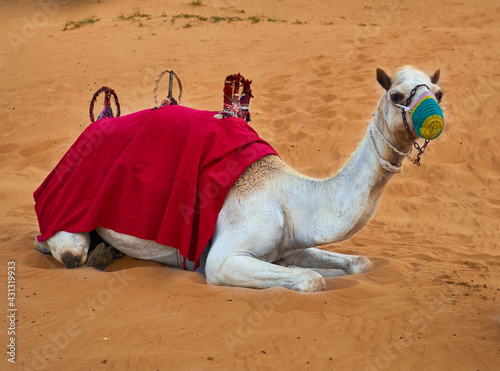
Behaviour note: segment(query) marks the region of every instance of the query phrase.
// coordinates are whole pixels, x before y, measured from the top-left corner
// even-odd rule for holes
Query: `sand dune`
[[[246,369],[385,370],[496,370],[500,368],[500,203],[499,116],[500,80],[499,4],[495,2],[364,2],[280,1],[202,1],[198,7],[187,1],[100,0],[96,2],[47,0],[41,1],[5,1],[0,4],[0,112],[1,234],[0,273],[3,278],[3,307],[7,309],[8,262],[16,262],[16,365],[8,365],[9,353],[3,353],[1,369],[164,370]],[[93,92],[105,84],[117,90],[124,114],[153,106],[154,77],[164,68],[173,68],[185,84],[184,106],[215,110],[222,106],[222,83],[227,74],[238,72],[253,80],[252,126],[275,147],[286,162],[309,176],[326,177],[336,172],[355,149],[383,92],[374,77],[377,66],[389,71],[409,63],[430,74],[440,67],[446,125],[444,134],[430,145],[419,168],[407,163],[386,189],[377,212],[366,228],[347,242],[324,246],[330,250],[369,256],[376,266],[366,274],[327,280],[327,292],[305,295],[282,289],[257,290],[207,286],[202,275],[127,258],[114,262],[105,273],[86,267],[66,271],[55,260],[32,249],[33,237],[39,232],[31,195],[89,122],[87,109]],[[9,319],[3,318],[0,334],[2,344],[9,344]]]

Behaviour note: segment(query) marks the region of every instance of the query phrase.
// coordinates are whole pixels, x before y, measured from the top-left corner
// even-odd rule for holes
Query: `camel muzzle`
[[[424,139],[431,140],[437,138],[442,132],[444,125],[444,121],[443,112],[437,101],[437,99],[431,91],[427,91],[418,97],[408,111],[410,120],[409,120],[412,125],[415,132],[418,136]]]
[[[409,137],[412,141],[415,148],[418,152],[417,158],[411,161],[416,165],[420,167],[420,158],[423,154],[430,140],[437,138],[442,132],[444,125],[444,121],[443,112],[435,96],[426,84],[419,84],[414,87],[411,92],[404,105],[398,104],[391,101],[392,104],[402,112],[402,117],[404,125]],[[410,104],[417,91],[421,87],[425,87],[428,91],[420,95],[410,107]],[[425,144],[421,147],[416,141],[412,131],[425,140]],[[407,114],[413,130],[411,130],[406,118]]]

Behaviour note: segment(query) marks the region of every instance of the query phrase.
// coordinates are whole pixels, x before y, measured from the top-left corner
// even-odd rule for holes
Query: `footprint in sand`
[[[12,156],[20,146],[19,144],[11,143],[7,143],[9,144],[1,145],[0,148],[0,163],[2,163],[12,158]]]
[[[367,281],[366,278],[368,276],[370,281],[372,281],[371,276],[383,276],[388,273],[386,273],[387,267],[391,264],[389,259],[381,258],[370,258],[373,265],[372,269],[366,274],[350,276],[342,277],[329,278],[325,279],[326,285],[326,291],[330,291],[343,290],[351,288],[359,285],[363,281]],[[389,279],[388,282],[383,283],[388,283],[394,281]],[[396,281],[400,279],[398,278],[393,280]],[[378,272],[380,269],[382,272]]]
[[[413,266],[408,263],[404,263],[401,261],[389,258],[370,258],[374,266],[371,271],[367,272],[364,276],[367,283],[379,285],[385,285],[400,281],[406,278],[414,272]]]
[[[351,288],[360,284],[359,280],[354,279],[342,278],[338,277],[340,278],[329,278],[325,279],[326,285],[326,291],[331,291],[342,290]]]
[[[9,144],[1,145],[0,148],[0,155],[7,154],[14,152],[20,145],[15,143],[7,143]]]

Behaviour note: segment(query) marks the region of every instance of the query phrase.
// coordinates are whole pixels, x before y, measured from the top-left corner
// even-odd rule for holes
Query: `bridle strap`
[[[430,91],[431,91],[429,87],[425,84],[418,84],[413,88],[405,102],[405,105],[396,104],[392,102],[389,97],[389,100],[393,106],[394,106],[402,112],[402,117],[404,126],[406,131],[407,131],[408,135],[412,142],[414,147],[418,151],[417,157],[413,160],[409,155],[408,158],[411,162],[417,166],[420,166],[420,158],[423,154],[430,140],[426,139],[422,147],[417,143],[413,134],[407,122],[406,115],[407,111],[411,115],[411,109],[410,105],[413,98],[419,88],[424,86]]]

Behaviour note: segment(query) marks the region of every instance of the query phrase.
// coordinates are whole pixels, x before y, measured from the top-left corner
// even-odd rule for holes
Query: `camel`
[[[386,184],[397,173],[401,171],[403,160],[408,157],[416,136],[413,128],[406,129],[403,120],[408,107],[424,92],[430,90],[439,104],[443,93],[438,85],[440,69],[429,76],[407,65],[397,70],[392,77],[381,69],[377,69],[376,78],[384,91],[365,136],[352,156],[337,174],[325,179],[316,179],[300,174],[284,163],[278,156],[268,155],[255,162],[246,169],[227,194],[216,223],[215,232],[201,259],[200,271],[204,272],[209,285],[233,286],[264,289],[279,286],[301,292],[314,292],[326,289],[324,277],[334,277],[368,272],[372,266],[371,260],[362,256],[338,254],[316,247],[349,239],[364,227],[373,215]],[[181,260],[177,249],[101,227],[95,229],[102,239],[129,257],[164,263],[170,266],[181,267]],[[63,263],[71,256],[71,260],[78,259],[78,266],[86,261],[90,242],[89,233],[71,233],[60,231],[43,242],[35,241],[35,247]],[[187,268],[192,269],[195,263],[186,261]]]

